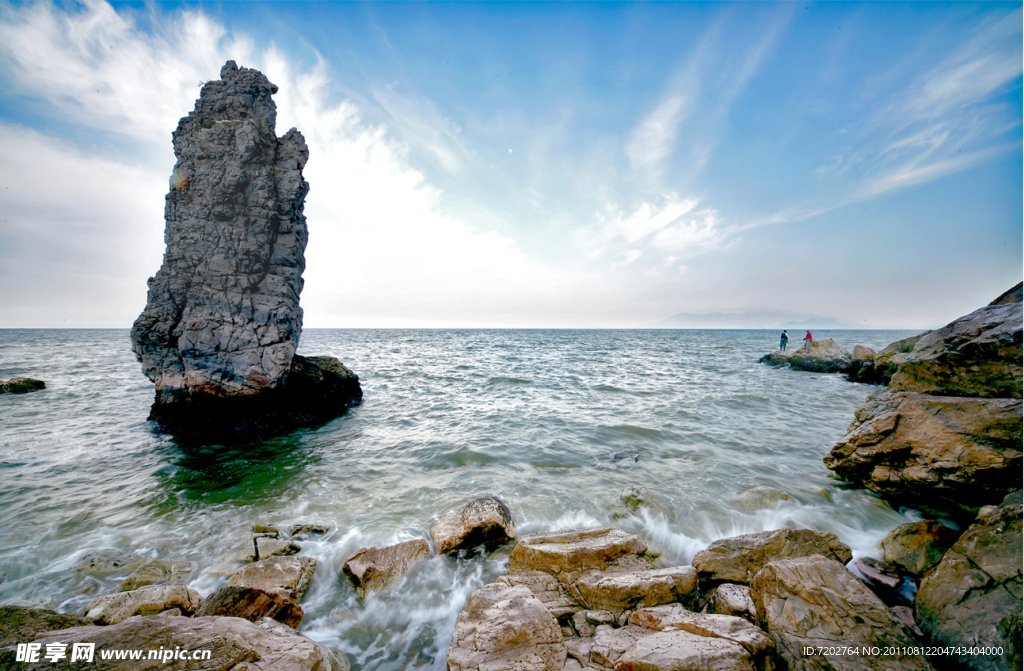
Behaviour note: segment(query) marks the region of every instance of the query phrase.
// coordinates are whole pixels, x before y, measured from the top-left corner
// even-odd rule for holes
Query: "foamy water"
[[[438,516],[479,496],[496,495],[511,507],[520,534],[608,523],[642,535],[670,563],[689,563],[695,553],[717,538],[789,526],[834,532],[859,555],[877,555],[876,543],[894,526],[921,518],[913,510],[898,512],[865,491],[845,488],[825,468],[821,459],[844,432],[871,387],[845,381],[842,377],[770,368],[756,363],[759,356],[777,347],[775,331],[313,330],[304,333],[300,353],[336,355],[361,376],[364,403],[324,426],[244,445],[183,447],[145,421],[154,391],[130,352],[127,331],[0,331],[0,380],[23,374],[47,380],[43,392],[0,396],[0,565],[8,578],[0,587],[0,601],[79,613],[94,596],[115,590],[125,576],[85,577],[72,569],[87,550],[111,547],[167,559],[192,559],[200,565],[188,585],[206,595],[224,585],[234,566],[222,557],[249,542],[251,524],[327,523],[332,531],[303,543],[303,554],[317,558],[318,569],[304,601],[303,633],[346,653],[356,669],[441,669],[456,617],[473,591],[506,571],[507,549],[468,561],[436,556],[420,564],[398,587],[360,600],[340,573],[345,559],[358,549],[426,536]],[[665,512],[615,519],[613,507],[621,491],[632,484],[648,488]],[[898,331],[820,332],[850,349],[857,344],[878,348],[913,333]],[[738,496],[753,487],[774,487],[791,497],[757,511],[743,505]]]

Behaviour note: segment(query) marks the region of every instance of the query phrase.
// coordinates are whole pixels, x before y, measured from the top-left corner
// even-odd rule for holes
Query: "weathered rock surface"
[[[0,380],[0,394],[9,393],[18,394],[22,394],[43,389],[45,389],[45,382],[37,379],[21,377],[16,377],[6,381]]]
[[[756,669],[774,668],[774,644],[763,631],[745,619],[728,615],[695,613],[687,610],[679,604],[670,604],[639,610],[629,617],[629,623],[659,631],[674,628],[704,637],[725,639],[743,647],[753,660]]]
[[[742,646],[728,639],[698,635],[682,630],[660,632],[641,638],[619,658],[614,667],[615,671],[755,671],[754,661]]]
[[[880,543],[884,561],[901,572],[914,577],[919,578],[939,562],[948,549],[953,545],[959,536],[958,532],[936,521],[927,520],[901,525],[892,530]]]
[[[474,501],[443,516],[430,532],[440,554],[454,555],[462,551],[471,551],[482,546],[488,551],[515,541],[516,537],[514,522],[511,513],[505,504],[495,497],[485,497]]]
[[[916,617],[918,623],[934,645],[978,647],[1002,646],[1004,655],[964,655],[959,657],[959,662],[970,669],[1021,669],[1022,532],[1022,506],[1018,503],[997,507],[984,507],[975,521],[944,556],[935,568],[922,581],[915,599]]]
[[[299,628],[305,614],[298,604],[277,594],[250,587],[227,586],[206,598],[195,613],[196,617],[209,616],[219,616],[240,617],[255,623],[266,616],[292,628]]]
[[[103,575],[115,573],[132,571],[145,563],[147,559],[144,555],[126,552],[114,549],[102,549],[88,552],[79,560],[76,566],[77,571],[86,575]]]
[[[500,577],[495,581],[510,586],[525,586],[551,613],[559,621],[565,620],[567,616],[575,614],[583,608],[570,595],[566,586],[549,574],[541,571],[524,569],[513,572]],[[609,614],[612,619],[614,622],[614,617]]]
[[[697,572],[692,566],[678,566],[669,568],[622,572],[606,571],[596,571],[585,574],[573,583],[571,592],[581,604],[592,610],[608,610],[617,617],[627,610],[676,602],[692,603],[696,599],[698,587]]]
[[[751,581],[751,595],[756,607],[759,622],[772,638],[779,654],[793,671],[808,669],[912,669],[927,671],[932,667],[923,657],[907,654],[902,649],[916,644],[910,632],[873,593],[839,562],[817,555],[777,561],[767,564]],[[805,655],[803,649],[808,646],[835,650],[844,647],[888,647],[904,654],[885,656],[843,654]]]
[[[43,644],[57,642],[71,644],[77,642],[95,643],[94,663],[87,667],[109,671],[136,671],[142,667],[138,660],[102,660],[100,651],[107,649],[168,650],[211,650],[209,660],[169,659],[165,662],[149,662],[152,667],[176,671],[349,671],[350,665],[337,653],[272,620],[264,619],[257,623],[234,617],[204,617],[194,618],[158,615],[153,617],[132,618],[116,625],[76,627],[42,635],[34,640]],[[8,647],[0,651],[0,665],[4,668],[40,668],[70,670],[83,668],[82,662],[71,663],[66,659],[54,664],[43,662],[37,666],[15,662],[15,649]]]
[[[380,548],[373,547],[361,549],[348,558],[343,567],[343,572],[361,596],[369,591],[385,589],[400,580],[410,569],[414,563],[430,556],[430,544],[424,539],[416,539],[394,545]]]
[[[277,594],[296,603],[300,602],[316,569],[316,560],[310,557],[298,556],[274,557],[250,564],[237,571],[229,580],[229,586],[250,587]]]
[[[265,559],[277,556],[288,556],[296,554],[301,551],[301,545],[291,540],[280,540],[275,537],[267,536],[258,536],[254,538],[256,554],[257,559]]]
[[[774,352],[764,355],[758,362],[773,366],[788,366],[796,370],[810,371],[824,373],[845,372],[850,366],[853,358],[849,351],[839,345],[832,339],[828,339],[820,341],[813,341],[809,351],[798,349]]]
[[[850,548],[840,541],[834,534],[817,532],[805,529],[781,529],[743,535],[716,541],[695,555],[693,563],[702,583],[728,582],[749,584],[757,572],[770,562],[788,558],[803,557],[817,554],[837,560],[843,565],[853,557]]]
[[[707,613],[727,615],[744,618],[753,623],[756,619],[756,611],[750,595],[749,586],[732,583],[721,583],[710,591],[705,598],[705,609]]]
[[[131,591],[147,585],[183,585],[193,571],[197,568],[197,563],[190,561],[173,561],[157,560],[145,564],[136,569],[119,587],[118,591]]]
[[[329,529],[329,526],[325,524],[311,523],[304,523],[291,526],[289,530],[289,535],[295,537],[303,534],[314,535],[322,535],[328,533]]]
[[[983,505],[996,502],[1007,493],[1020,487],[1021,477],[1022,403],[1019,398],[964,398],[884,390],[871,395],[857,412],[848,432],[824,459],[826,466],[842,478],[875,491],[894,504],[908,505],[941,514],[972,515]]]
[[[42,633],[74,627],[92,625],[91,621],[82,617],[57,613],[49,610],[15,606],[0,606],[0,647],[31,641]]]
[[[85,617],[89,620],[98,624],[116,624],[136,615],[154,615],[173,608],[180,608],[184,614],[190,614],[196,611],[202,601],[199,593],[180,585],[149,585],[130,591],[120,592],[99,597],[88,604]]]
[[[452,642],[447,655],[447,663],[449,671],[497,671],[504,669],[522,671],[552,671],[563,668],[568,653],[559,624],[545,606],[524,586],[511,587],[500,583],[491,583],[476,591],[458,617]]]
[[[607,669],[617,668],[616,664],[623,655],[636,645],[637,641],[654,634],[654,631],[631,625],[617,628],[607,625],[602,625],[597,628],[590,650],[591,666]]]
[[[876,354],[872,348],[858,345],[853,348],[852,356],[856,360],[864,360],[873,362]]]
[[[600,527],[589,529],[581,529],[549,534],[530,534],[519,539],[511,552],[509,560],[509,571],[531,569],[547,572],[566,584],[570,584],[585,572],[608,569],[617,559],[643,554],[647,549],[646,544],[640,537],[612,527]],[[638,566],[634,568],[650,568],[650,564]]]
[[[259,72],[226,62],[219,79],[205,84],[193,112],[181,119],[172,139],[177,160],[165,206],[166,249],[162,266],[150,281],[146,308],[131,329],[132,347],[146,374],[156,385],[156,398],[150,417],[172,431],[194,433],[221,427],[266,429],[282,425],[307,424],[334,416],[361,396],[357,379],[336,360],[296,357],[303,314],[299,306],[307,231],[302,205],[309,186],[301,175],[309,154],[302,135],[294,128],[279,139],[275,133],[276,107],[271,97],[278,89]]]

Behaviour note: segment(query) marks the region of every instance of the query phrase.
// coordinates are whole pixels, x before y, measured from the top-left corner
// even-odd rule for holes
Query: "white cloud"
[[[647,170],[660,173],[662,163],[670,154],[678,134],[680,125],[687,115],[688,109],[688,97],[678,94],[672,94],[661,101],[657,108],[644,118],[632,132],[626,151],[632,167],[638,170]]]

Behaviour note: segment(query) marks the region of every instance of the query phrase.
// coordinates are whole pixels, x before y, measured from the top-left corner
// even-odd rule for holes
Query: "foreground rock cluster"
[[[156,397],[150,417],[176,433],[200,433],[221,428],[274,429],[281,426],[308,425],[337,415],[362,396],[357,377],[335,358],[296,356],[303,315],[299,305],[307,230],[302,204],[309,187],[301,175],[309,153],[302,135],[294,128],[278,139],[275,132],[276,108],[271,96],[278,90],[262,73],[227,62],[219,79],[205,83],[194,111],[180,121],[173,140],[177,160],[165,206],[167,248],[160,269],[149,281],[147,305],[131,329],[132,348],[148,377],[156,384]]]

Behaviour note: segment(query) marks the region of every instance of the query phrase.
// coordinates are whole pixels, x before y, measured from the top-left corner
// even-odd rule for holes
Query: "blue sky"
[[[755,308],[838,317],[877,327],[932,328],[983,305],[1022,277],[1022,20],[1020,3],[309,3],[111,4],[91,2],[0,4],[0,327],[128,327],[145,304],[145,280],[157,270],[163,250],[163,197],[174,161],[169,134],[193,106],[200,81],[215,78],[226,59],[261,69],[278,86],[278,134],[297,126],[310,143],[306,288],[302,297],[306,326],[633,327],[681,312],[741,311]]]

